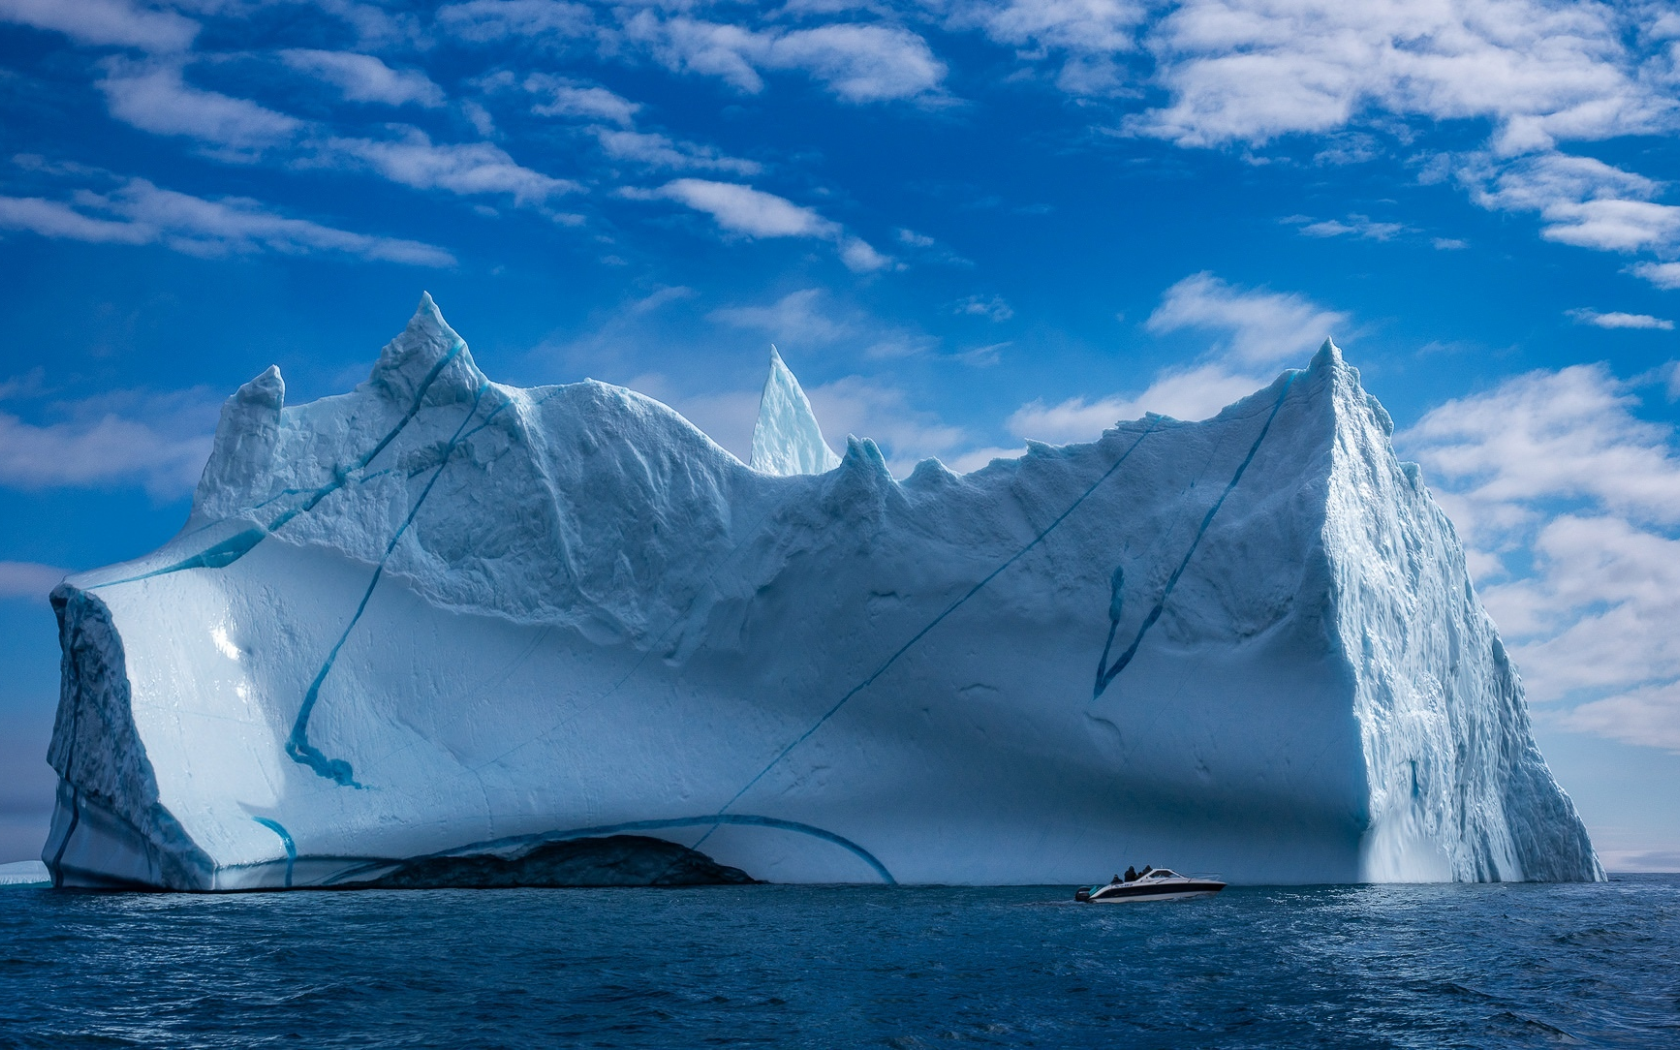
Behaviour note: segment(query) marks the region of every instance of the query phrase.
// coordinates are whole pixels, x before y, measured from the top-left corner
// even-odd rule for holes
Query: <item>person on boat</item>
[[[1146,865],[1138,877],[1140,878],[1148,875],[1152,871],[1155,869],[1150,865]]]
[[[1130,882],[1135,881],[1139,877],[1138,873],[1133,866],[1129,866],[1125,874],[1125,882]]]
[[[1116,885],[1120,884],[1121,880],[1120,875],[1115,875],[1111,881],[1111,885]]]

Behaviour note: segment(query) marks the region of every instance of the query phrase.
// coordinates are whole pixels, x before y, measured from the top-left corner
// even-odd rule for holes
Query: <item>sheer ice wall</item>
[[[289,408],[273,368],[229,398],[188,526],[151,556],[74,577],[55,594],[64,653],[63,693],[50,758],[63,780],[45,859],[61,883],[213,889],[358,883],[389,876],[404,859],[523,855],[561,840],[653,835],[771,881],[1082,882],[1135,862],[1216,871],[1243,882],[1602,877],[1583,827],[1532,744],[1520,683],[1472,589],[1451,526],[1390,448],[1387,417],[1329,343],[1311,364],[1200,424],[1155,417],[1119,424],[1091,445],[1042,446],[961,477],[928,460],[901,484],[866,440],[821,474],[797,457],[826,449],[798,385],[776,359],[764,399],[792,475],[746,467],[661,403],[595,381],[523,391],[489,382],[428,298],[355,392]]]

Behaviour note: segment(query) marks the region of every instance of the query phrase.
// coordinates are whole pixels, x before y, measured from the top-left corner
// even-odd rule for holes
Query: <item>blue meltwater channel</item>
[[[1073,904],[1071,887],[954,888],[753,886],[676,889],[304,892],[209,895],[0,890],[0,1046],[33,1048],[120,1047],[804,1047],[1381,1048],[1680,1047],[1680,876],[1615,876],[1609,884],[1231,888],[1211,900],[1113,906]]]

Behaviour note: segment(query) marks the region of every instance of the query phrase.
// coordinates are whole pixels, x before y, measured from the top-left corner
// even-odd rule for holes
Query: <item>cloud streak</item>
[[[28,231],[48,238],[131,245],[160,244],[178,252],[203,257],[271,251],[294,255],[326,250],[370,260],[434,267],[454,265],[455,259],[446,250],[420,242],[361,234],[275,213],[257,202],[241,198],[205,199],[161,188],[143,179],[131,179],[118,189],[105,195],[85,190],[76,193],[71,202],[0,196],[0,227]]]
[[[751,238],[811,238],[834,242],[839,249],[842,262],[854,272],[868,272],[886,267],[892,262],[859,238],[847,234],[841,224],[825,218],[816,211],[748,185],[691,178],[674,180],[655,190],[624,190],[620,194],[631,199],[669,199],[710,216],[724,233]]]
[[[155,53],[180,52],[190,47],[200,28],[199,24],[177,13],[136,6],[123,0],[0,0],[0,20],[64,34],[77,43],[85,45],[127,47]]]

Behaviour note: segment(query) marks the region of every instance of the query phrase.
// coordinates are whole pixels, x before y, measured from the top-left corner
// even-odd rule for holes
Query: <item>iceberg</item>
[[[23,861],[0,864],[0,889],[9,888],[26,888],[45,887],[53,885],[53,879],[47,867],[41,861]]]
[[[1534,745],[1521,681],[1474,590],[1452,525],[1390,443],[1392,421],[1329,342],[1301,369],[1200,423],[1153,416],[1118,424],[1089,445],[1044,446],[962,476],[929,459],[896,481],[873,442],[851,437],[836,460],[793,376],[773,354],[749,468],[659,401],[595,380],[525,390],[490,382],[428,296],[355,391],[292,407],[272,367],[226,401],[188,522],[170,543],[134,561],[73,576],[53,593],[62,650],[62,693],[48,759],[61,777],[44,860],[56,885],[216,890],[363,885],[665,884],[745,881],[1072,885],[1135,862],[1222,873],[1232,882],[1309,883],[1385,880],[1584,880],[1604,877],[1582,823]]]

